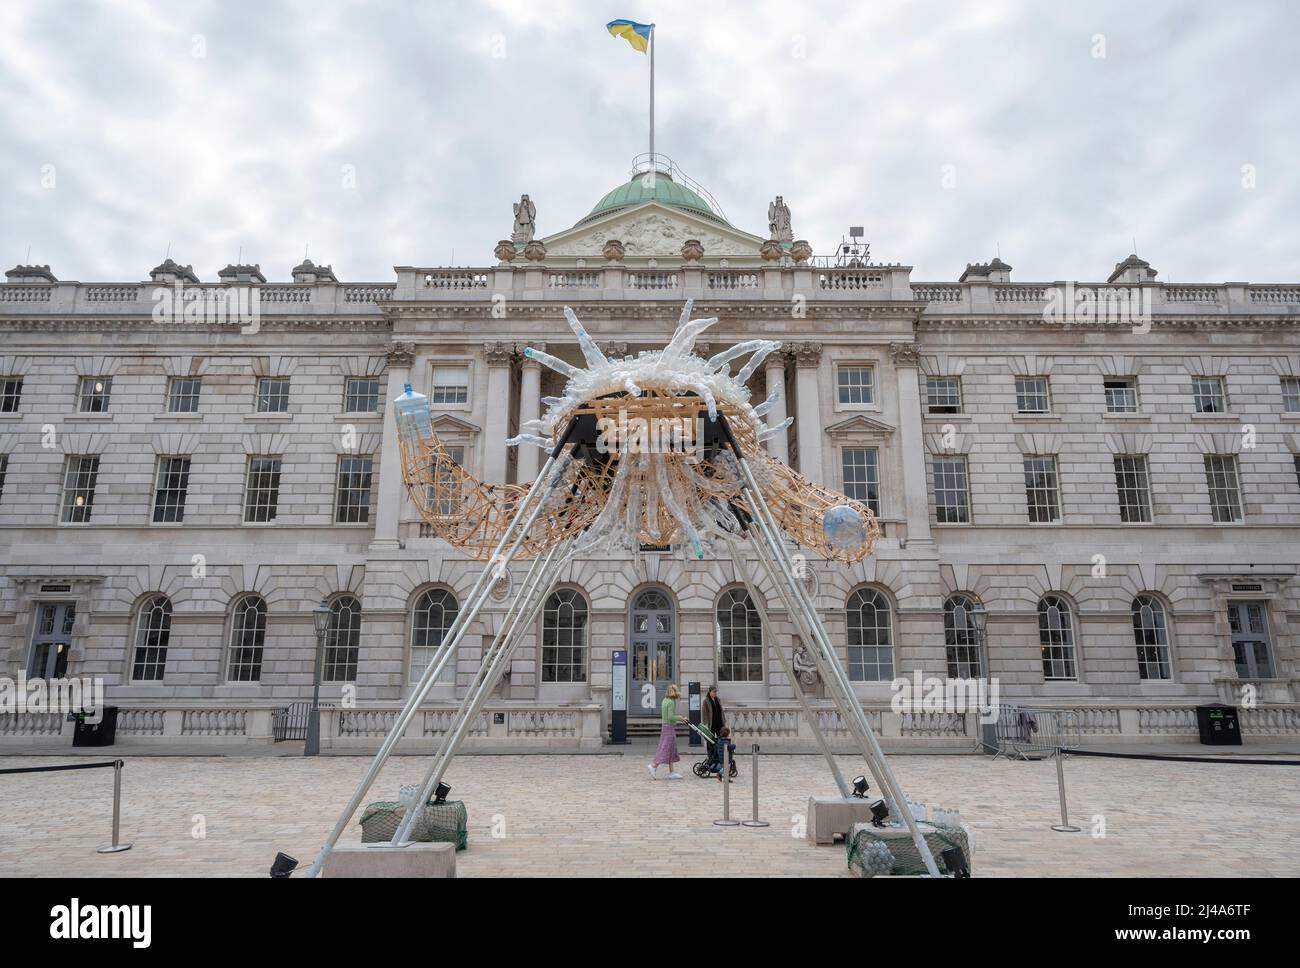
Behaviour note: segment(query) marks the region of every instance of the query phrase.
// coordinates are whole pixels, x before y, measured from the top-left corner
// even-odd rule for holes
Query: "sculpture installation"
[[[694,354],[696,340],[717,318],[691,319],[689,300],[666,348],[609,360],[570,309],[563,310],[587,365],[579,367],[529,347],[524,354],[566,378],[564,395],[544,399],[545,413],[508,444],[544,447],[550,454],[531,486],[482,483],[460,468],[434,434],[426,398],[409,390],[394,402],[405,485],[420,514],[439,538],[488,563],[308,874],[315,875],[444,668],[496,582],[515,558],[533,559],[422,781],[420,803],[428,802],[471,724],[493,691],[565,565],[574,555],[648,544],[682,546],[699,559],[711,553],[731,558],[765,627],[771,627],[748,553],[792,621],[843,725],[865,759],[894,816],[902,818],[932,876],[939,872],[879,746],[786,544],[786,537],[832,561],[855,562],[870,554],[881,532],[867,506],[812,482],[768,455],[760,443],[792,423],[765,426],[763,419],[777,397],[752,406],[747,381],[780,342],[758,339],[745,341],[707,359]],[[843,797],[851,794],[819,725],[821,715],[798,687],[795,692]],[[408,842],[419,811],[410,809],[392,841],[395,847]],[[780,648],[772,650],[792,684],[797,676]]]

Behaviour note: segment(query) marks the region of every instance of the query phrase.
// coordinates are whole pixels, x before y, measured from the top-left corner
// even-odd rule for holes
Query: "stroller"
[[[701,778],[709,778],[717,776],[721,770],[721,748],[718,743],[717,737],[706,727],[702,725],[688,724],[689,728],[702,738],[706,744],[712,748],[713,754],[694,764],[692,768],[694,775]],[[733,757],[730,763],[730,777],[735,778],[738,774],[737,765]]]

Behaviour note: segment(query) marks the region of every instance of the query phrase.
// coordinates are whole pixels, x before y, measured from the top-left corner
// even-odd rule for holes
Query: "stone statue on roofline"
[[[519,202],[513,204],[514,223],[511,240],[517,243],[525,243],[530,242],[534,239],[536,208],[527,194],[523,194]]]
[[[785,243],[793,241],[793,235],[790,210],[784,202],[783,197],[778,195],[773,202],[769,204],[768,216],[770,233],[770,238],[779,242]]]

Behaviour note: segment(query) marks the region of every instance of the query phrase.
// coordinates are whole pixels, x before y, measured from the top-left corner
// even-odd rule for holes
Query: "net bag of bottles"
[[[412,828],[410,836],[413,842],[452,842],[458,851],[466,848],[468,843],[467,822],[467,809],[462,801],[446,801],[438,804],[432,801],[424,805]],[[419,789],[402,787],[403,802],[382,801],[371,803],[364,810],[360,821],[363,843],[377,843],[390,842],[398,830],[407,810],[411,808]]]
[[[855,875],[866,877],[890,875],[925,876],[929,871],[906,827],[875,827],[867,822],[854,825],[845,839],[848,867]],[[918,824],[934,857],[938,859],[946,848],[959,847],[970,865],[972,857],[974,839],[969,827],[961,824],[950,825],[918,820]]]

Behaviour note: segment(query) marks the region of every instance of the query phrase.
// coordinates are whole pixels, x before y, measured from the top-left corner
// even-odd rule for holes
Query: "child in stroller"
[[[733,779],[738,773],[735,757],[735,743],[730,738],[730,728],[724,726],[715,739],[703,726],[699,731],[709,745],[709,756],[693,765],[693,771],[696,776],[703,778],[714,776],[721,780],[723,745],[727,747],[730,764],[729,774]]]

